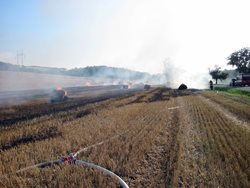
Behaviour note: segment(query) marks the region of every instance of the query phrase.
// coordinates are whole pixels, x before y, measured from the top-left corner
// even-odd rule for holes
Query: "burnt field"
[[[100,88],[96,90],[71,90],[71,100],[55,104],[48,103],[48,95],[17,105],[7,105],[0,108],[0,187],[119,187],[117,180],[93,169],[73,164],[64,163],[44,168],[34,168],[16,173],[19,170],[42,162],[56,160],[70,152],[76,152],[83,148],[77,159],[97,164],[113,172],[119,176],[131,187],[250,187],[250,102],[236,96],[210,92],[178,91],[165,88],[153,88],[148,91],[136,90],[124,90],[117,88],[106,90]]]
[[[17,105],[34,102],[45,102],[50,100],[50,96],[53,89],[35,89],[33,90],[28,90],[6,91],[0,91],[0,105],[3,106],[10,106]],[[71,101],[74,99],[80,98],[80,100],[84,98],[85,99],[88,97],[98,97],[98,95],[101,95],[111,97],[117,96],[122,94],[130,93],[138,90],[139,89],[127,90],[122,90],[122,85],[113,85],[115,86],[109,85],[111,86],[93,86],[87,87],[89,86],[81,87],[68,87],[62,88],[67,91],[70,97]]]

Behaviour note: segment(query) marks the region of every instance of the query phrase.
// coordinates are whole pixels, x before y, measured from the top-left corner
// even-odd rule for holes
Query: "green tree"
[[[210,70],[209,68],[209,73],[216,82],[217,85],[217,81],[220,80],[221,80],[221,81],[226,79],[228,75],[228,73],[224,71],[219,70],[222,68],[218,66],[215,66],[214,69]]]
[[[229,65],[235,66],[237,67],[237,71],[239,71],[239,73],[250,73],[250,48],[243,48],[231,54],[227,59],[229,61],[228,64]]]

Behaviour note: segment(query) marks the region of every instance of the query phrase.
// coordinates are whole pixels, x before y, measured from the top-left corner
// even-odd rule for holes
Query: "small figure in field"
[[[213,90],[213,83],[211,79],[209,82],[210,86],[210,90]]]

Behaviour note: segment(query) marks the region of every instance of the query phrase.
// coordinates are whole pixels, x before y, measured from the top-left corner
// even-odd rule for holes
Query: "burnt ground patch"
[[[170,95],[173,97],[185,96],[189,95],[193,95],[194,93],[195,92],[199,90],[190,89],[184,90],[178,90],[174,89],[170,91]]]
[[[119,91],[109,92],[105,93],[98,96],[88,97],[90,98],[82,97],[67,100],[69,101],[54,104],[46,103],[33,104],[27,105],[13,106],[14,113],[5,113],[3,112],[7,110],[5,109],[0,109],[0,126],[3,127],[7,127],[12,125],[18,122],[21,122],[29,120],[46,115],[55,114],[61,112],[70,110],[75,109],[75,108],[84,106],[91,103],[99,102],[110,99],[111,98],[117,98],[125,96],[123,95],[131,94],[135,93],[138,90],[134,90],[126,91],[126,92],[118,90]]]
[[[148,101],[146,102],[153,102],[160,101],[169,100],[170,98],[169,90],[170,92],[170,90],[166,88],[163,88],[158,91],[153,93],[154,94],[147,99]]]
[[[0,150],[5,150],[10,149],[17,146],[24,144],[30,143],[31,142],[40,141],[46,139],[55,137],[60,136],[62,136],[62,133],[58,131],[57,127],[49,127],[49,128],[42,130],[37,133],[35,133],[23,136],[24,137],[17,138],[13,140],[12,139],[9,143],[5,143],[1,145],[0,146]]]
[[[154,89],[148,92],[143,94],[136,97],[137,98],[131,101],[126,104],[127,105],[135,103],[147,103],[159,101],[169,100],[170,98],[169,91],[171,90],[167,88],[157,88],[155,89]]]
[[[75,116],[76,120],[78,118],[81,118],[87,115],[91,114],[92,111],[89,109],[82,111],[77,113]]]

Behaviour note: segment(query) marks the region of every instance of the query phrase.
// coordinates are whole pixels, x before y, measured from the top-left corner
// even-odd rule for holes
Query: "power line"
[[[23,59],[24,61],[24,56],[23,49],[20,54],[17,50],[17,56],[16,54],[17,60],[17,64],[19,67],[23,67],[23,61],[24,63]],[[19,62],[19,56],[21,58],[21,62]]]

